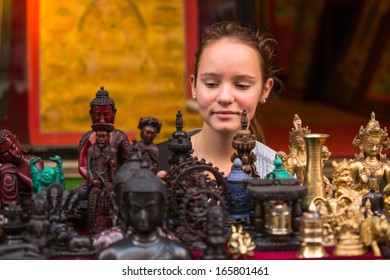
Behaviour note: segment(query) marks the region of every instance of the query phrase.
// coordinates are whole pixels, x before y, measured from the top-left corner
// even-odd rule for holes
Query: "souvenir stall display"
[[[275,158],[275,169],[265,178],[259,178],[255,164],[255,157],[251,152],[255,140],[247,126],[246,111],[242,114],[241,127],[231,144],[237,150],[232,156],[232,168],[229,174],[220,173],[218,167],[194,156],[190,137],[184,129],[183,114],[178,110],[175,122],[176,130],[168,140],[170,167],[165,178],[161,180],[156,174],[159,157],[158,146],[152,142],[161,128],[161,122],[152,116],[139,119],[140,140],[134,139],[131,145],[124,133],[114,128],[115,103],[102,86],[89,106],[93,128],[80,140],[78,160],[80,176],[86,180],[71,190],[65,189],[61,157],[49,157],[57,166],[45,169],[40,158],[25,153],[12,132],[4,129],[0,132],[0,148],[18,156],[12,157],[2,152],[0,171],[1,210],[0,215],[0,259],[47,259],[80,258],[93,259],[207,259],[328,258],[389,257],[390,232],[388,210],[390,165],[382,151],[390,147],[386,128],[381,128],[373,113],[366,127],[361,127],[353,143],[361,152],[354,158],[332,163],[334,170],[332,181],[325,180],[322,169],[324,160],[329,158],[330,152],[323,144],[329,135],[322,133],[312,133],[302,126],[298,115],[294,119],[294,127],[290,135],[290,155],[280,151]],[[6,185],[12,177],[14,184]]]

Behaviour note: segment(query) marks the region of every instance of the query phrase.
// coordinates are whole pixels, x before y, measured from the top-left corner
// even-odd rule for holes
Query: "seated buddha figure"
[[[165,185],[145,163],[138,172],[134,172],[129,165],[125,164],[122,167],[130,170],[120,170],[114,178],[114,187],[117,205],[119,210],[119,218],[122,225],[126,228],[131,229],[131,235],[113,243],[98,253],[97,259],[129,260],[135,259],[142,260],[148,260],[155,259],[159,260],[182,259],[193,259],[192,254],[187,247],[158,233],[158,228],[164,228],[166,223],[167,197],[167,191]]]
[[[0,206],[3,208],[10,205],[20,205],[25,215],[31,210],[32,200],[32,184],[30,162],[36,157],[27,154],[27,153],[21,146],[17,136],[7,129],[2,129],[0,132]],[[43,168],[43,161],[38,158],[35,162],[37,169],[42,170]]]
[[[375,118],[375,113],[372,111],[370,120],[364,129],[362,125],[358,134],[353,141],[354,146],[359,148],[360,152],[350,164],[351,170],[352,182],[354,189],[363,194],[367,193],[371,190],[368,185],[368,180],[370,175],[374,175],[377,179],[379,191],[383,192],[384,187],[390,183],[390,164],[387,160],[386,155],[381,152],[390,148],[390,144],[386,127],[382,129],[379,123]]]

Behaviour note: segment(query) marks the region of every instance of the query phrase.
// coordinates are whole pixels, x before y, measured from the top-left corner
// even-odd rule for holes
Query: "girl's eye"
[[[236,84],[236,87],[239,89],[245,90],[249,88],[250,86],[246,84]]]
[[[208,82],[205,83],[206,87],[210,88],[214,88],[218,86],[218,83]]]
[[[206,87],[210,88],[214,88],[218,86],[218,83],[208,82],[205,83]]]

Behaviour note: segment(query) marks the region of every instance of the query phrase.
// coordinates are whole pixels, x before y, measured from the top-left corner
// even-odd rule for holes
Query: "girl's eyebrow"
[[[203,78],[215,78],[219,77],[219,75],[215,73],[211,72],[204,72],[206,73],[202,73],[200,76]]]
[[[257,79],[253,76],[249,75],[239,75],[234,77],[237,79],[242,80],[254,81]]]
[[[236,79],[241,80],[255,81],[256,79],[256,77],[250,75],[244,74],[243,75],[239,75],[233,77]],[[220,75],[216,73],[210,72],[206,72],[204,73],[200,74],[201,78],[216,78],[220,77]]]

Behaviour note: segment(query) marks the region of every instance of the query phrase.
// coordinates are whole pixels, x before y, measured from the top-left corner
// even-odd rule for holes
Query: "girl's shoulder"
[[[256,155],[257,156],[270,163],[273,164],[275,159],[276,151],[266,145],[265,144],[258,141],[256,141],[256,145],[253,151]]]

